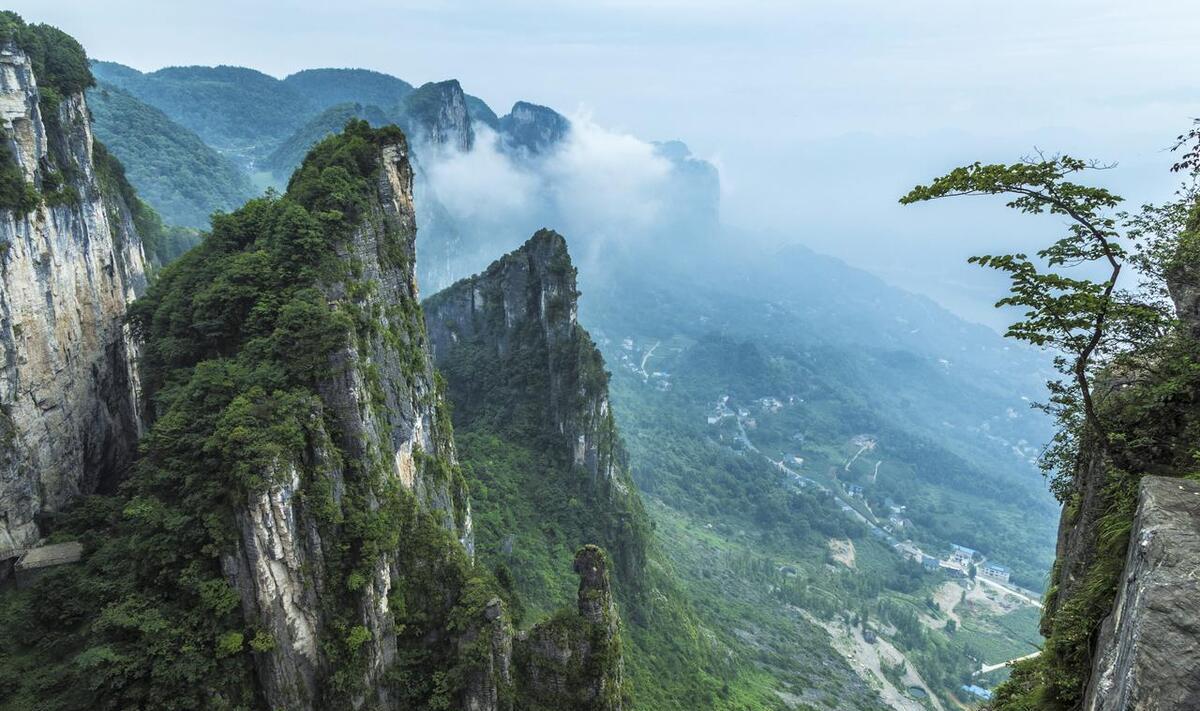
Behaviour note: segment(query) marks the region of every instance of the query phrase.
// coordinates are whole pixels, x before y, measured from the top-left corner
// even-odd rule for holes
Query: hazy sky
[[[1037,147],[1119,162],[1118,169],[1099,176],[1137,202],[1167,197],[1174,183],[1165,149],[1200,111],[1200,11],[1193,0],[1085,0],[768,2],[761,0],[608,0],[596,2],[318,1],[16,0],[8,4],[29,20],[53,23],[78,38],[92,55],[148,70],[171,64],[233,64],[249,66],[280,76],[308,66],[362,66],[394,74],[414,83],[454,77],[502,113],[518,98],[550,105],[570,114],[584,109],[599,123],[650,139],[679,138],[722,168],[726,221],[813,246],[875,271],[895,283],[933,295],[963,313],[983,319],[989,290],[960,260],[974,251],[1029,246],[1053,224],[1006,217],[997,203],[899,208],[894,202],[908,187],[960,162],[1013,159]]]

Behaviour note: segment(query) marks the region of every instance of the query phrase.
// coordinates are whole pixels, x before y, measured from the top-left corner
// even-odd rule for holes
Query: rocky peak
[[[460,281],[429,300],[429,332],[435,358],[448,351],[457,341],[487,335],[500,357],[508,356],[520,326],[536,325],[549,345],[553,345],[570,336],[577,323],[577,306],[576,271],[570,260],[565,239],[555,231],[543,229],[534,234],[524,245],[492,263],[483,273]]]
[[[4,192],[0,214],[0,500],[0,557],[38,541],[39,519],[59,510],[75,496],[115,482],[132,460],[139,428],[132,346],[122,325],[127,304],[145,287],[144,253],[127,205],[105,179],[107,165],[97,165],[83,88],[91,81],[84,54],[75,41],[48,26],[27,26],[12,13],[3,13],[4,39],[0,45],[0,189]]]
[[[562,236],[550,230],[540,230],[521,247],[493,263],[483,273],[461,281],[429,299],[425,305],[427,329],[436,361],[452,357],[458,343],[474,344],[489,350],[502,360],[533,351],[544,361],[549,380],[543,393],[549,424],[569,442],[574,463],[590,472],[593,477],[613,483],[623,455],[616,456],[607,391],[607,376],[602,358],[586,332],[577,324],[578,296],[575,271]]]
[[[509,114],[499,119],[499,129],[510,147],[527,150],[532,154],[541,153],[553,147],[565,137],[570,129],[570,122],[560,114],[550,108],[518,100],[512,108]]]
[[[577,617],[565,612],[535,626],[528,632],[518,637],[514,652],[516,671],[527,696],[540,708],[570,708],[619,711],[628,705],[623,659],[620,642],[620,620],[609,589],[606,552],[597,546],[587,545],[576,552],[574,569],[580,576]]]
[[[474,135],[466,97],[457,79],[425,84],[406,95],[401,105],[401,112],[407,133],[415,140],[464,152],[471,150],[474,144]]]
[[[613,617],[615,613],[608,574],[608,562],[604,551],[595,545],[586,545],[577,552],[574,561],[574,570],[580,577],[578,596],[579,615],[593,624],[604,624]]]

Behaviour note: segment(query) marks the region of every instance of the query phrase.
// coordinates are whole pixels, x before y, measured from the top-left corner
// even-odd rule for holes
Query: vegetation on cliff
[[[361,646],[371,633],[351,620],[361,585],[381,550],[400,551],[412,560],[404,568],[412,572],[393,592],[397,629],[412,651],[396,665],[397,683],[410,676],[423,682],[407,687],[427,705],[457,692],[454,681],[433,674],[451,672],[449,643],[423,644],[431,628],[444,629],[461,612],[457,601],[474,587],[493,585],[476,577],[461,545],[397,483],[382,482],[379,468],[369,461],[339,460],[335,423],[325,415],[315,386],[329,368],[329,355],[377,326],[347,303],[330,301],[318,288],[322,280],[352,280],[351,269],[332,249],[365,216],[375,192],[380,146],[404,141],[396,128],[372,130],[364,123],[351,123],[344,134],[325,140],[307,159],[285,195],[262,198],[217,219],[201,246],[165,268],[146,296],[131,308],[130,320],[143,345],[142,378],[153,423],[143,441],[141,458],[116,496],[88,498],[54,524],[57,536],[82,538],[87,552],[85,564],[43,576],[30,591],[5,597],[2,622],[5,708],[26,708],[34,698],[40,708],[249,708],[259,706],[250,657],[275,643],[262,629],[249,628],[220,561],[235,543],[235,511],[294,466],[301,468],[302,494],[326,536],[322,605],[330,621],[322,645],[334,669],[325,693],[350,694],[360,676]],[[338,460],[348,473],[336,504],[323,467]],[[420,332],[419,307],[414,303],[402,326]]]
[[[1025,319],[1012,325],[1007,335],[1055,350],[1063,379],[1049,382],[1049,402],[1042,407],[1056,416],[1060,428],[1042,460],[1052,490],[1064,505],[1057,558],[1045,598],[1041,626],[1046,639],[1043,653],[1014,667],[1010,681],[998,689],[992,706],[1000,711],[1076,708],[1084,701],[1101,625],[1113,609],[1137,503],[1139,480],[1147,474],[1195,478],[1200,428],[1200,355],[1195,294],[1200,286],[1200,213],[1196,208],[1195,173],[1174,201],[1129,213],[1117,211],[1121,198],[1105,190],[1068,181],[1068,177],[1099,166],[1066,156],[1002,166],[968,165],[911,192],[901,202],[912,202],[954,195],[997,194],[1011,197],[1009,205],[1024,212],[1057,214],[1068,218],[1069,234],[1038,253],[1040,264],[1021,254],[978,257],[971,261],[1010,273],[1013,291],[999,303],[1026,308]],[[1097,281],[1064,270],[1100,261],[1104,277]],[[1135,269],[1138,281],[1133,288],[1119,289],[1118,278],[1126,266]],[[1187,156],[1175,169],[1195,170]],[[1180,140],[1183,145],[1200,135],[1194,131]]]
[[[10,11],[0,11],[0,43],[12,43],[28,57],[38,84],[39,109],[48,132],[50,164],[42,166],[40,191],[25,180],[8,144],[11,140],[8,126],[0,126],[0,136],[5,144],[0,150],[0,208],[24,212],[32,210],[44,199],[48,202],[66,202],[78,199],[71,184],[74,178],[74,167],[59,140],[61,129],[58,125],[59,106],[64,98],[83,91],[94,83],[85,52],[76,40],[55,27],[43,24],[26,24],[20,16]]]

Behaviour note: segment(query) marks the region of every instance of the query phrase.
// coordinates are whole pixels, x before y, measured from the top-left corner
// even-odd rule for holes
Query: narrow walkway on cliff
[[[980,669],[973,674],[976,676],[989,673],[1003,668],[1009,665],[1037,657],[1041,652],[1040,650],[1030,654],[999,663],[988,665],[981,665]]]

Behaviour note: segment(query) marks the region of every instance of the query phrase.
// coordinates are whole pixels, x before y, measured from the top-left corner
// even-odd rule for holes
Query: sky
[[[93,56],[148,70],[179,64],[233,64],[253,67],[277,76],[310,67],[354,65],[391,73],[412,83],[455,78],[503,114],[516,99],[534,101],[646,139],[680,139],[722,169],[724,221],[744,228],[763,247],[795,240],[874,272],[896,285],[927,294],[968,318],[999,326],[989,306],[1004,285],[963,263],[973,253],[1033,249],[1062,227],[1050,219],[1006,215],[999,201],[978,200],[900,208],[895,200],[912,186],[962,163],[1015,160],[1034,151],[1065,152],[1117,164],[1092,178],[1126,196],[1132,205],[1169,198],[1175,184],[1168,147],[1200,112],[1200,11],[1191,0],[1008,0],[1001,2],[858,0],[826,1],[602,0],[590,2],[419,0],[319,1],[15,0],[7,4],[30,21],[53,23],[79,39]]]

